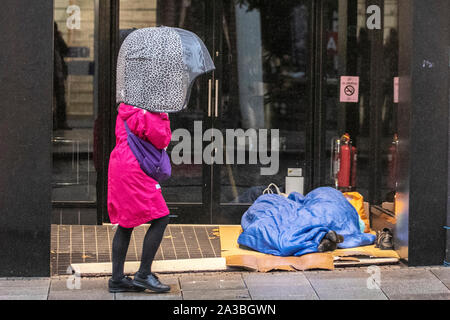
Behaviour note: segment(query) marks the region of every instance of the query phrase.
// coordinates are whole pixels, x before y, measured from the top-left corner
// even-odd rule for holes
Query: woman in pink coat
[[[177,112],[186,109],[194,80],[199,76],[214,69],[214,64],[206,47],[199,37],[189,31],[177,28],[163,27],[136,29],[126,37],[119,51],[117,64],[116,87],[116,102],[120,104],[116,127],[116,146],[110,157],[108,177],[108,209],[111,222],[118,225],[112,247],[113,275],[109,282],[109,292],[137,291],[145,289],[161,292],[168,291],[170,287],[161,283],[151,271],[151,265],[168,223],[169,212],[161,192],[161,187],[156,181],[145,174],[128,145],[125,121],[131,132],[139,138],[149,142],[159,149],[167,147],[171,139],[170,123],[166,112]],[[151,221],[151,225],[144,239],[142,257],[140,267],[133,280],[124,276],[124,263],[133,227]]]
[[[112,252],[113,268],[113,275],[109,282],[109,292],[139,291],[146,288],[159,292],[169,291],[170,287],[160,283],[158,279],[151,271],[151,265],[162,238],[169,219],[169,211],[161,192],[161,186],[153,179],[144,173],[129,146],[127,140],[127,133],[124,125],[126,121],[131,132],[140,138],[152,143],[156,148],[161,149],[167,147],[171,139],[170,122],[166,113],[154,113],[122,103],[119,106],[119,112],[116,123],[116,146],[110,156],[108,176],[108,210],[111,224],[119,224],[113,240]],[[152,223],[146,234],[144,239],[141,264],[138,273],[134,276],[134,280],[124,276],[124,264],[133,228],[148,222]]]

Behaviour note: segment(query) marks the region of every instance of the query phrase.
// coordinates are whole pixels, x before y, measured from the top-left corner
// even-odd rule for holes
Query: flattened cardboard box
[[[332,252],[307,254],[299,257],[282,257],[266,254],[256,251],[240,248],[237,240],[242,230],[241,226],[237,225],[232,226],[220,226],[219,229],[221,245],[221,255],[226,258],[226,264],[230,267],[240,267],[248,270],[262,272],[268,272],[273,270],[296,271],[301,271],[318,269],[325,270],[334,270],[336,264],[340,263],[344,264],[352,262],[357,263],[361,260],[357,257],[372,258],[394,258],[393,262],[399,258],[395,251],[378,249],[373,246],[360,247],[349,249],[340,249]]]
[[[274,270],[299,271],[315,269],[334,270],[333,257],[331,253],[316,253],[304,255],[300,257],[279,257],[251,250],[242,249],[236,241],[242,231],[241,226],[219,226],[222,256],[225,257],[227,266],[232,267],[241,267],[245,269],[253,271],[266,272]]]

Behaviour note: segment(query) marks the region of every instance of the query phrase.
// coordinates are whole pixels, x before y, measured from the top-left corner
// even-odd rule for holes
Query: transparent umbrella
[[[119,52],[117,66],[116,103],[124,103],[154,112],[178,112],[186,108],[188,103],[192,86],[197,77],[216,68],[206,47],[200,38],[191,32],[181,28],[164,27],[157,27],[138,29],[127,36],[122,45]]]

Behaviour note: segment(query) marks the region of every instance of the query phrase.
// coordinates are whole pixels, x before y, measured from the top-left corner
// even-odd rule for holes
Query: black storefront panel
[[[51,135],[52,117],[51,113],[53,76],[53,1],[3,0],[0,16],[3,27],[0,36],[2,47],[0,54],[0,96],[2,115],[0,119],[0,213],[0,276],[48,276],[50,259],[51,187]]]

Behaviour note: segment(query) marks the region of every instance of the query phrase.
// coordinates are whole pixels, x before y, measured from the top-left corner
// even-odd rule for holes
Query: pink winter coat
[[[154,113],[121,103],[119,107],[119,112],[116,124],[116,146],[110,155],[108,178],[108,211],[111,223],[120,225],[125,228],[132,228],[169,214],[169,211],[161,192],[161,188],[158,182],[148,176],[144,173],[128,145],[127,134],[124,124],[125,119],[130,129],[135,135],[152,143],[156,148],[161,149],[167,147],[171,139],[170,122],[166,113]]]

